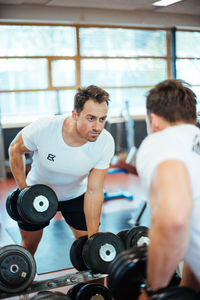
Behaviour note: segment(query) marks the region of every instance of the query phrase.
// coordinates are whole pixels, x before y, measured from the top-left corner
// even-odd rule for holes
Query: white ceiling
[[[43,7],[62,7],[66,8],[71,7],[78,8],[91,8],[110,9],[132,11],[147,11],[159,13],[167,13],[191,15],[200,15],[200,0],[184,0],[175,4],[171,5],[167,7],[155,7],[151,4],[156,0],[0,0],[0,4],[10,5],[25,6],[29,5],[33,6],[35,5],[39,5]]]
[[[47,23],[74,24],[86,24],[128,26],[147,26],[187,28],[191,29],[195,28],[199,30],[200,26],[200,0],[185,0],[166,7],[156,7],[151,4],[156,0],[0,0],[0,22],[16,22]]]

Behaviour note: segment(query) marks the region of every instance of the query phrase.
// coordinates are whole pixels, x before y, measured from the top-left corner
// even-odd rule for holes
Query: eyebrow
[[[92,117],[97,118],[97,116],[91,114],[87,114],[86,117]],[[99,118],[106,118],[108,116],[106,115],[101,117]]]

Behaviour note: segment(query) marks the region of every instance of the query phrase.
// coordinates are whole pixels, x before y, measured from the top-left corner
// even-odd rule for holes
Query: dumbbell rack
[[[10,298],[13,297],[21,295],[30,294],[38,292],[57,288],[65,286],[73,285],[79,283],[89,282],[89,281],[97,279],[106,277],[108,275],[106,274],[95,274],[90,271],[82,271],[78,272],[64,275],[49,279],[38,281],[33,281],[33,283],[25,290],[19,293],[9,293],[1,292],[0,290],[0,299]]]

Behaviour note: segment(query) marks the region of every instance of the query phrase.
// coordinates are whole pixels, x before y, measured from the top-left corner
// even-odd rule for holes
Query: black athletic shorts
[[[84,194],[80,196],[71,200],[63,201],[59,201],[58,206],[58,211],[62,211],[61,212],[67,224],[76,229],[79,230],[87,231],[87,229],[85,217],[83,208],[84,202]],[[29,231],[35,231],[40,230],[44,228],[49,225],[50,222],[41,225],[26,223],[28,222],[24,222],[22,223],[18,223],[18,225],[22,230]]]

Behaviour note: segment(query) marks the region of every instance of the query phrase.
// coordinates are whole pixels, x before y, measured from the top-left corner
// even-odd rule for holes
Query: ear
[[[72,110],[72,118],[76,121],[78,119],[78,115],[76,110]]]
[[[161,130],[161,117],[153,113],[151,113],[150,118],[150,124],[151,130],[152,132],[156,132]]]

